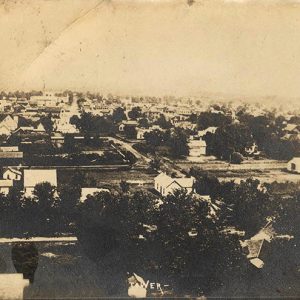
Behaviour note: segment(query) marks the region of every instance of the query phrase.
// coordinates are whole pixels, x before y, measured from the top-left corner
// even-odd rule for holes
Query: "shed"
[[[300,173],[300,157],[296,157],[294,158],[287,163],[287,170],[291,172],[298,173]]]

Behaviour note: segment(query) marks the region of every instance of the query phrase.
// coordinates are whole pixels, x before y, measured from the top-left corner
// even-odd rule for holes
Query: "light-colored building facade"
[[[194,189],[195,178],[193,177],[188,178],[184,177],[180,178],[173,178],[170,176],[164,173],[160,173],[159,175],[155,177],[154,182],[154,186],[155,190],[159,192],[162,196],[166,196],[170,194],[174,193],[175,190],[182,189],[186,190],[189,193],[193,193]]]
[[[17,180],[17,181],[21,180],[22,176],[22,172],[14,168],[8,167],[3,173],[3,179],[8,180]]]
[[[206,154],[206,149],[207,145],[205,141],[203,140],[190,140],[188,144],[189,150],[189,156],[194,157],[198,157],[207,155]]]
[[[0,193],[5,194],[3,195],[7,195],[9,192],[11,187],[13,187],[13,180],[5,179],[1,179],[0,182]]]
[[[52,186],[57,187],[57,173],[56,169],[25,169],[24,172],[24,194],[27,196],[32,196],[33,194],[34,189],[36,185],[45,182],[49,182]]]
[[[287,170],[291,172],[298,173],[300,173],[300,157],[296,157],[294,158],[287,163]]]
[[[6,134],[6,135],[10,134],[10,133],[18,128],[18,116],[14,116],[14,117],[10,115],[3,115],[1,116],[0,117],[0,128],[1,134]]]

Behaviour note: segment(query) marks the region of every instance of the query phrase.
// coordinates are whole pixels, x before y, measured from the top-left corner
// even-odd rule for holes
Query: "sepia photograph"
[[[300,299],[300,0],[0,0],[0,299],[130,299],[134,298],[197,299]]]

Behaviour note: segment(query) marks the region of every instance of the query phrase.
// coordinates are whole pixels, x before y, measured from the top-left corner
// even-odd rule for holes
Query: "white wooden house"
[[[18,126],[18,116],[7,115],[4,115],[0,116],[0,124],[1,126],[4,125],[11,131],[15,130]]]
[[[14,168],[8,167],[3,173],[3,179],[12,180],[17,180],[17,181],[21,180],[22,176],[22,172]]]
[[[0,118],[0,135],[10,135],[11,132],[17,129],[18,125],[18,118],[17,116],[5,115],[1,115]]]
[[[184,177],[180,178],[173,178],[164,173],[160,173],[159,175],[154,178],[154,188],[163,196],[165,196],[169,194],[172,194],[175,190],[182,189],[186,190],[188,193],[192,193],[194,189],[195,178],[193,177],[188,178]]]

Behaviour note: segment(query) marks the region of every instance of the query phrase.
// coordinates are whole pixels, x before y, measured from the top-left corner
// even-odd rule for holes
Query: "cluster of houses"
[[[33,195],[33,192],[36,185],[43,182],[49,182],[52,186],[57,187],[57,174],[55,169],[25,169],[22,171],[18,168],[12,167],[8,167],[4,169],[2,176],[3,179],[0,180],[0,193],[7,195],[13,186],[18,186],[23,188],[24,194],[27,198]]]
[[[27,168],[21,169],[17,167],[6,167],[2,173],[2,179],[0,179],[0,193],[7,195],[12,187],[17,185],[23,189],[25,196],[29,197],[33,195],[33,192],[36,185],[44,182],[48,182],[56,189],[58,185],[57,176],[57,170],[55,169]],[[187,191],[187,193],[193,193],[194,189],[195,177],[184,177],[178,178],[172,177],[163,172],[154,178],[154,189],[163,196],[170,194],[179,189],[183,189]],[[81,194],[81,201],[83,201],[90,195],[100,192],[109,192],[109,189],[96,187],[82,187]]]
[[[8,167],[3,170],[2,179],[0,179],[0,194],[8,195],[12,187],[16,186],[20,187],[23,191],[25,197],[32,197],[36,185],[46,182],[51,184],[56,190],[58,186],[57,173],[57,169],[25,169],[21,170],[18,168],[12,167]],[[95,193],[104,192],[110,192],[109,189],[96,187],[81,187],[81,196],[80,201],[82,202],[90,196]]]
[[[239,122],[235,113],[239,106],[240,102],[236,102],[230,104],[225,111],[211,105],[210,101],[201,101],[195,98],[181,98],[165,97],[160,99],[148,97],[141,98],[127,97],[115,97],[110,95],[94,98],[88,94],[84,95],[72,93],[72,102],[69,96],[46,91],[39,95],[31,96],[30,99],[25,98],[5,97],[0,100],[0,135],[9,136],[13,134],[43,134],[46,130],[41,122],[41,117],[50,115],[54,122],[53,126],[55,133],[65,134],[78,132],[77,128],[70,121],[71,117],[75,115],[79,116],[81,111],[90,112],[95,115],[111,115],[116,108],[123,107],[128,118],[128,112],[133,108],[138,106],[141,110],[142,115],[148,120],[150,124],[155,123],[162,115],[174,128],[177,127],[196,131],[196,124],[190,120],[193,114],[199,114],[204,111],[210,111],[214,113],[230,115],[235,122]],[[209,132],[214,133],[217,127],[209,127],[204,130],[198,131],[198,138],[190,137],[190,156],[194,157],[204,154],[205,143],[202,138]],[[124,132],[125,127],[133,127],[136,131],[136,140],[143,140],[145,133],[155,129],[163,130],[157,125],[153,125],[148,128],[141,127],[136,120],[132,120],[128,119],[119,125],[119,132]],[[284,134],[282,139],[294,140],[296,139],[300,140],[300,126],[292,123],[286,123],[283,130]],[[254,115],[264,115],[263,107],[252,106],[248,106],[248,110]],[[197,150],[197,144],[201,149]]]
[[[53,127],[56,132],[65,133],[74,133],[78,132],[74,125],[70,123],[70,118],[74,115],[79,115],[80,113],[76,102],[69,103],[69,96],[58,96],[54,93],[46,92],[42,95],[38,96],[32,96],[29,100],[25,98],[19,99],[4,99],[0,100],[0,135],[9,136],[13,134],[23,133],[41,134],[47,132],[40,118],[51,115],[51,118],[54,122]],[[9,109],[7,108],[9,102]]]

